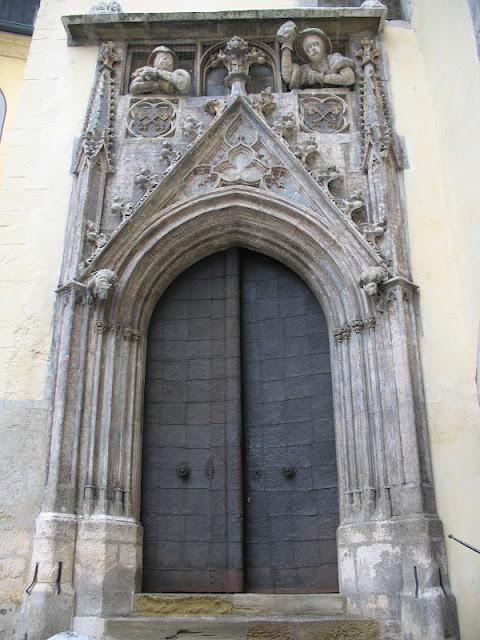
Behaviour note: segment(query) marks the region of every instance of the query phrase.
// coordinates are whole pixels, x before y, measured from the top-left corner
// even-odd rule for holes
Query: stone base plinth
[[[245,593],[223,594],[197,594],[157,593],[153,594],[144,593],[135,595],[135,616],[191,616],[195,615],[210,616],[234,615],[259,616],[305,615],[316,616],[333,616],[345,614],[345,598],[339,594],[323,594],[319,595],[307,594],[267,594]]]
[[[162,617],[151,617],[113,618],[104,620],[102,640],[166,640],[170,638],[180,639],[193,637],[197,640],[335,640],[339,638],[346,640],[380,640],[380,632],[378,622],[366,619],[334,619],[309,616],[261,617],[237,616],[189,616],[173,617],[167,619]]]

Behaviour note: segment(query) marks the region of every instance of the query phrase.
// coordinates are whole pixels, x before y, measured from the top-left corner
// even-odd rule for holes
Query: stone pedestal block
[[[386,637],[410,640],[417,637],[418,629],[423,629],[422,636],[431,640],[457,637],[455,603],[449,587],[441,523],[437,517],[415,517],[342,525],[339,529],[340,587],[347,600],[349,613],[372,616],[381,621],[388,633]],[[401,620],[401,631],[397,621]]]
[[[75,594],[73,586],[73,570],[77,521],[75,516],[68,514],[41,513],[37,518],[32,557],[31,582],[27,588],[23,606],[23,615],[24,625],[21,636],[30,640],[44,640],[55,633],[70,629],[74,612]]]
[[[97,516],[79,522],[76,552],[75,581],[77,586],[76,616],[90,616],[123,615],[131,613],[133,606],[133,596],[139,585],[141,566],[141,547],[143,532],[142,526],[129,519],[104,516]]]

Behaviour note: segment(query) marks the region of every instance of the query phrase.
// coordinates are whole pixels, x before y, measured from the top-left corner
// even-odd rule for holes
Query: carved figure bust
[[[130,86],[130,92],[134,95],[139,95],[153,93],[186,95],[189,91],[191,82],[190,74],[184,69],[177,68],[178,62],[176,54],[166,46],[158,46],[153,50],[148,59],[147,65],[136,70],[132,74],[133,79]]]
[[[379,286],[385,281],[386,277],[385,269],[379,266],[373,266],[366,269],[361,275],[359,284],[368,296],[375,296],[379,295]]]
[[[332,53],[331,41],[322,30],[315,28],[309,28],[299,32],[294,22],[290,21],[281,26],[276,35],[281,45],[281,71],[283,80],[290,89],[306,88],[312,86],[352,86],[355,82],[354,62],[349,58],[345,57],[338,53]],[[293,62],[293,52],[296,52],[299,58],[305,61],[305,65]]]
[[[87,285],[91,296],[95,299],[100,301],[104,301],[108,298],[111,288],[114,286],[118,279],[116,275],[113,271],[107,269],[103,269],[93,273]]]

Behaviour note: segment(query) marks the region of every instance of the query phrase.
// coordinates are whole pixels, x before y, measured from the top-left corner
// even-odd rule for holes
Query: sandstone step
[[[215,594],[143,593],[136,594],[134,607],[135,615],[140,616],[180,616],[203,615],[211,616],[222,615],[258,615],[262,616],[297,615],[337,616],[345,613],[345,598],[339,594],[265,594],[249,593]]]
[[[104,620],[102,640],[380,640],[379,627],[377,622],[372,620],[347,618],[343,616],[334,618],[311,616],[258,617],[240,616],[197,616],[190,616],[110,618]]]

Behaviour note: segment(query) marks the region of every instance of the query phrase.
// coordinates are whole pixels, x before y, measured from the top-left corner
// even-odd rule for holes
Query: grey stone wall
[[[22,599],[30,562],[32,538],[35,519],[41,507],[45,474],[45,461],[47,446],[47,411],[45,401],[0,401],[0,473],[1,483],[0,516],[0,592],[3,596],[0,602],[0,640],[9,640],[14,638]]]

